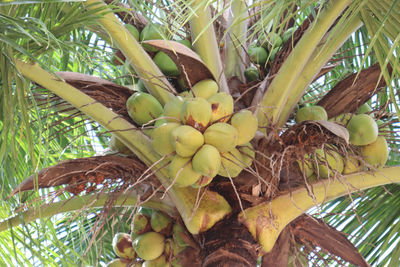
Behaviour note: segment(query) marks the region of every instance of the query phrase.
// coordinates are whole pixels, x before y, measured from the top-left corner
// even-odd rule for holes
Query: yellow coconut
[[[374,167],[377,168],[383,167],[386,163],[388,159],[389,153],[387,142],[385,138],[381,136],[378,136],[375,142],[372,143],[368,145],[364,146],[361,147],[361,153],[365,161]]]
[[[252,114],[249,110],[241,110],[241,111],[233,115],[231,119],[231,125],[237,129],[238,131],[238,140],[237,144],[240,145],[247,143],[254,137],[258,128],[258,121],[256,116]]]
[[[221,153],[221,166],[219,170],[218,175],[224,176],[225,177],[229,177],[233,178],[238,176],[243,169],[244,165],[242,157],[242,155],[239,150],[235,148],[229,152]]]
[[[214,80],[210,79],[206,79],[196,83],[193,87],[192,85],[192,92],[194,93],[195,97],[201,97],[207,99],[209,98],[218,92],[218,85]]]
[[[201,174],[195,171],[194,170],[192,166],[191,159],[190,157],[180,157],[179,155],[175,155],[169,166],[169,171],[171,182],[174,181],[177,186],[184,187],[194,184],[201,176]]]
[[[363,167],[361,163],[355,156],[349,155],[344,160],[344,165],[343,174],[349,174],[362,171],[363,169]]]
[[[164,118],[168,121],[175,122],[181,122],[180,117],[181,119],[181,112],[184,101],[182,97],[178,96],[176,97],[175,97],[171,100],[167,102],[164,106],[164,116],[167,118]]]
[[[349,142],[354,145],[361,146],[367,145],[373,143],[377,139],[378,133],[378,128],[377,124],[372,117],[365,114],[360,114],[352,117],[348,123],[346,127],[349,132],[350,136]]]
[[[132,244],[138,256],[144,260],[152,260],[157,258],[161,256],[164,250],[165,239],[163,235],[159,233],[155,232],[147,232],[147,233],[140,235],[136,237]]]
[[[189,157],[195,154],[195,153],[204,143],[204,138],[201,132],[190,126],[186,125],[182,125],[172,130],[170,136],[173,147],[178,155],[182,157]]]
[[[296,123],[298,123],[307,120],[326,120],[328,119],[327,114],[324,108],[320,106],[307,106],[302,108],[301,108],[297,111],[295,121],[296,119]]]
[[[133,121],[139,125],[147,124],[148,122],[157,118],[163,113],[163,108],[156,98],[149,94],[142,92],[136,92],[128,98],[126,104],[129,116],[131,117]]]
[[[211,145],[205,144],[196,152],[197,153],[193,156],[192,163],[193,169],[197,172],[202,174],[203,176],[210,177],[212,178],[216,176],[220,168],[221,164],[221,158],[218,149]]]
[[[203,98],[199,97],[195,98],[186,99],[182,107],[180,116],[181,120],[184,124],[189,125],[203,132],[208,125],[211,119],[212,112],[210,103]]]
[[[223,92],[222,92],[215,94],[209,98],[208,99],[209,104],[210,102],[212,112],[211,121],[212,122],[218,121],[221,122],[225,122],[229,120],[234,108],[233,99],[231,95],[227,93]]]
[[[151,138],[152,136],[152,145],[155,151],[162,156],[166,155],[176,150],[171,139],[171,132],[175,129],[181,126],[181,124],[179,123],[173,122],[169,122],[161,125],[154,129]]]
[[[225,123],[215,123],[208,127],[204,133],[204,139],[205,143],[213,146],[217,148],[221,152],[226,152],[230,151],[236,147],[238,139],[238,132],[236,128],[229,124]]]
[[[253,161],[255,157],[255,151],[251,143],[247,143],[245,144],[237,147],[237,148],[241,154],[241,156],[243,167],[247,168],[251,166]]]
[[[171,234],[170,233],[172,229],[172,222],[170,217],[159,211],[153,211],[151,216],[150,223],[152,229],[156,232],[162,233],[163,234],[167,236]]]
[[[314,167],[321,178],[327,178],[337,173],[341,174],[343,171],[344,165],[343,160],[339,153],[335,151],[330,149],[326,149],[325,151],[321,149],[317,149],[319,150],[316,150],[316,154],[318,162],[318,166],[315,166],[316,163],[313,160]]]

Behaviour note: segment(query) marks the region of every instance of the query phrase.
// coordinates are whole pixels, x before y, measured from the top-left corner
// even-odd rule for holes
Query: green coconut
[[[238,130],[230,124],[226,123],[215,123],[208,127],[204,133],[204,142],[217,148],[219,152],[227,152],[232,150],[236,147],[238,140]]]
[[[253,139],[255,135],[258,128],[258,121],[256,116],[252,114],[253,113],[248,110],[241,110],[233,115],[231,119],[231,125],[237,129],[238,131],[238,138],[237,145],[241,145],[247,143],[252,139]]]
[[[154,57],[153,59],[154,63],[158,66],[162,73],[168,76],[177,76],[181,73],[180,72],[176,64],[175,63],[168,55],[161,51],[159,51]]]
[[[246,82],[251,83],[249,82],[255,81],[259,79],[259,72],[257,68],[253,67],[249,67],[245,69],[244,73],[245,79],[246,77]]]
[[[198,149],[204,144],[204,138],[201,132],[190,126],[186,125],[182,125],[177,127],[171,131],[170,138],[173,147],[178,155],[182,157],[190,157],[195,154]]]
[[[328,150],[317,149],[316,152],[317,159],[318,163],[317,167],[315,162],[313,160],[314,168],[319,171],[318,172],[319,176],[322,178],[327,178],[337,173],[341,174],[342,173],[344,168],[344,164],[343,159],[339,153],[335,151],[330,149]]]
[[[160,32],[161,32],[161,28],[159,26],[149,23],[143,28],[143,29],[140,34],[140,40],[141,42],[149,40],[163,39],[163,38]],[[147,44],[142,44],[143,48],[150,52],[156,52],[159,50]]]
[[[292,38],[293,35],[296,30],[296,28],[294,27],[290,27],[292,28],[288,28],[282,35],[282,41],[283,43],[287,42],[290,38]]]
[[[134,235],[139,235],[150,231],[151,229],[150,220],[150,216],[152,215],[148,215],[138,212],[134,217],[134,219],[132,224],[132,228],[131,230]]]
[[[209,102],[203,98],[199,97],[193,98],[185,99],[183,106],[182,104],[181,116],[181,120],[184,124],[189,125],[203,132],[207,127],[211,119],[212,113],[211,106]]]
[[[163,255],[161,255],[161,256],[153,260],[148,260],[144,261],[142,267],[169,267],[170,265],[169,261],[168,263],[165,256]]]
[[[191,42],[189,41],[191,40],[185,39],[181,40],[176,40],[176,42],[180,43],[193,50],[193,47]]]
[[[380,168],[384,166],[386,163],[388,159],[389,153],[388,145],[386,140],[383,136],[378,136],[376,140],[372,143],[361,147],[361,153],[365,161],[372,166],[376,168]]]
[[[128,98],[126,104],[129,116],[131,117],[133,121],[139,125],[143,125],[159,117],[163,112],[163,108],[155,97],[147,93],[140,92],[136,92]]]
[[[298,123],[307,120],[327,120],[328,118],[327,114],[324,108],[320,106],[307,106],[299,109],[296,114],[296,119],[295,117],[296,123]]]
[[[130,266],[131,260],[126,259],[122,258],[117,258],[119,259],[115,259],[108,263],[107,263],[106,267],[126,267]]]
[[[234,105],[233,99],[231,95],[225,92],[220,92],[213,95],[209,98],[208,99],[209,104],[210,102],[212,113],[211,118],[211,122],[227,122],[230,118],[231,114],[233,113]]]
[[[198,82],[193,86],[192,87],[192,92],[194,93],[195,97],[201,97],[205,99],[207,99],[217,93],[219,88],[217,83],[214,80],[210,79],[205,79],[203,80]]]
[[[220,168],[221,164],[221,158],[218,149],[211,145],[205,144],[194,154],[192,161],[192,165],[194,170],[204,176],[212,178],[216,176]]]
[[[343,113],[345,114],[341,114],[335,117],[330,118],[329,121],[338,122],[344,125],[347,125],[348,121],[352,118],[353,114],[351,113]]]
[[[184,229],[180,224],[176,223],[173,226],[173,239],[175,243],[178,247],[183,248],[187,246],[189,245],[183,240],[182,236],[186,236],[186,233]]]
[[[136,237],[132,244],[138,256],[144,260],[153,260],[159,257],[163,254],[165,243],[165,238],[162,234],[155,232],[151,231]]]
[[[369,113],[373,110],[372,109],[367,103],[365,103],[359,107],[356,112],[356,114],[364,114]]]
[[[255,151],[251,143],[247,143],[239,146],[237,146],[237,148],[241,154],[242,163],[240,164],[244,165],[245,166],[242,166],[247,168],[251,166],[253,161],[255,158]]]
[[[179,124],[181,123],[171,122],[170,122],[162,124],[153,130],[151,138],[152,138],[152,145],[155,151],[162,156],[166,155],[175,151],[175,148],[173,143],[171,139],[171,134],[173,130],[183,125]]]
[[[130,235],[126,233],[116,233],[114,237],[112,242],[112,246],[114,251],[117,256],[123,258],[133,260],[136,256],[136,255],[135,251],[132,246],[132,239]]]
[[[351,144],[359,146],[367,145],[373,143],[377,139],[378,135],[378,128],[377,124],[372,117],[365,114],[359,114],[352,117],[348,123],[346,127],[348,131],[350,136],[349,140]]]
[[[185,187],[194,184],[201,176],[201,174],[197,172],[193,169],[191,161],[191,157],[182,157],[178,155],[175,155],[169,166],[169,171],[171,182],[174,181],[177,186],[181,187]]]
[[[266,65],[265,64],[268,58],[268,54],[266,50],[262,47],[256,46],[250,46],[248,49],[248,53],[251,60],[253,62],[256,64],[262,65]]]
[[[125,28],[129,31],[136,40],[137,41],[139,41],[140,35],[140,34],[138,30],[134,25],[130,24],[125,24]]]
[[[151,226],[152,229],[156,232],[162,233],[163,235],[168,236],[170,233],[172,229],[172,222],[170,217],[159,211],[154,211],[152,214],[150,222]]]

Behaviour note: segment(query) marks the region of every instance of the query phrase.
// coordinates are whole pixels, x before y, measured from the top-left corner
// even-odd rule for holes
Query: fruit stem
[[[89,10],[94,10],[102,8],[98,13],[101,16],[98,20],[100,24],[104,27],[120,49],[136,72],[139,74],[147,88],[160,102],[163,105],[171,99],[175,90],[166,78],[155,64],[147,53],[131,34],[117,18],[112,12],[103,13],[106,11],[112,11],[106,8],[106,4],[100,0],[88,0],[84,3]]]
[[[37,219],[41,219],[53,216],[53,215],[80,210],[84,208],[103,208],[110,196],[110,194],[106,194],[103,192],[100,193],[81,196],[76,196],[70,199],[41,205],[38,207],[31,208],[10,218],[0,222],[0,232],[4,231],[12,227],[14,227],[22,223],[28,223]],[[170,214],[176,213],[173,206],[165,201],[152,199],[141,204],[143,207],[165,211]],[[113,203],[114,207],[129,206],[136,206],[138,198],[137,194],[131,192],[124,194],[120,194]]]
[[[213,25],[214,20],[211,16],[210,9],[207,4],[207,1],[199,0],[194,0],[192,1],[187,1],[190,5],[193,11],[189,22],[192,36],[193,45],[195,50],[212,73],[214,77],[219,85],[219,91],[230,93],[224,72],[222,62],[220,57],[219,48]]]
[[[373,172],[361,172],[348,175],[336,179],[324,180],[311,185],[312,195],[307,188],[303,187],[296,190],[280,196],[272,200],[268,203],[264,203],[247,209],[239,214],[239,221],[245,224],[253,236],[262,246],[263,251],[267,252],[271,251],[281,231],[293,220],[311,208],[330,200],[362,190],[391,183],[400,183],[400,166],[383,168]]]
[[[241,81],[245,81],[244,73],[245,67],[244,62],[246,59],[246,36],[248,23],[247,8],[246,4],[244,0],[234,0],[231,4],[229,15],[229,30],[226,36],[225,41],[224,54],[225,52],[225,73],[228,78],[235,76],[239,77]]]
[[[275,125],[280,119],[282,111],[288,99],[292,98],[298,101],[301,95],[294,95],[292,88],[295,87],[297,80],[302,79],[303,71],[307,64],[310,60],[319,44],[332,25],[352,1],[350,0],[338,0],[334,1],[330,1],[326,4],[324,9],[319,13],[314,21],[303,35],[287,58],[284,62],[279,71],[268,88],[262,99],[258,109],[258,116],[259,126],[263,127],[269,124]],[[328,59],[330,55],[323,55],[324,59]]]

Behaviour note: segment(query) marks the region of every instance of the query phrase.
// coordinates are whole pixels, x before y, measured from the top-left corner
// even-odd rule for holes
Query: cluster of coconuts
[[[172,59],[168,55],[161,51],[147,44],[142,43],[142,46],[146,51],[150,53],[153,58],[154,63],[158,66],[162,73],[167,76],[176,77],[180,75],[180,71]],[[129,24],[126,24],[125,27],[132,35],[136,40],[141,42],[149,40],[154,40],[163,39],[162,34],[163,31],[162,28],[155,24],[148,24],[143,28],[141,32],[133,25]],[[174,40],[192,49],[192,45],[190,41],[186,39],[179,40]],[[144,87],[143,83],[138,84],[138,90],[145,92],[146,90]]]
[[[275,32],[271,32],[267,34],[263,32],[260,35],[257,42],[249,46],[247,51],[251,62],[257,65],[264,66],[268,62],[272,62],[275,58],[276,55],[281,48],[282,44],[289,40],[295,31],[294,27],[288,29],[281,35]],[[250,66],[243,72],[247,82],[251,82],[259,79],[259,70],[254,66]]]
[[[332,145],[328,145],[324,149],[317,149],[315,155],[305,155],[305,162],[298,162],[301,170],[305,176],[311,180],[316,178],[317,175],[322,178],[327,178],[335,173],[342,174],[348,174],[365,170],[365,163],[367,163],[367,167],[379,168],[385,166],[389,153],[388,146],[385,138],[379,134],[379,125],[383,125],[382,121],[374,119],[373,114],[366,114],[372,111],[368,104],[364,104],[357,110],[355,114],[350,113],[342,114],[329,120],[342,123],[347,129],[349,133],[349,142],[357,148],[360,155],[360,157],[348,154],[344,159],[338,152],[338,149]],[[297,123],[306,120],[327,120],[327,114],[323,107],[319,106],[307,106],[298,110],[295,118]],[[383,131],[388,131],[388,128],[382,128]]]
[[[112,242],[112,246],[117,258],[107,264],[107,267],[126,267],[130,266],[135,267],[180,267],[176,256],[188,246],[181,237],[185,235],[184,230],[181,225],[172,222],[171,218],[165,214],[159,211],[144,208],[140,207],[134,218],[132,225],[131,234],[125,233],[116,233]]]
[[[154,127],[146,132],[151,138],[154,150],[161,156],[172,156],[169,165],[169,173],[172,182],[178,186],[183,187],[189,186],[200,187],[209,184],[216,175],[232,178],[238,176],[243,169],[251,165],[254,157],[254,150],[249,142],[254,136],[258,127],[257,117],[247,110],[242,110],[234,113],[234,103],[231,95],[223,92],[218,92],[218,84],[213,80],[207,79],[199,82],[192,86],[191,91],[185,91],[168,102],[163,107],[152,95],[142,92],[137,92],[130,97],[127,102],[128,113],[135,123],[142,125],[149,125],[154,123]]]

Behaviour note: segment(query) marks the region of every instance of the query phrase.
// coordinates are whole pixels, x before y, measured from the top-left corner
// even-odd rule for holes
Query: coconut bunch
[[[202,80],[194,85],[191,91],[184,92],[185,97],[178,96],[165,104],[161,120],[157,121],[151,136],[154,150],[162,156],[172,155],[172,159],[169,165],[169,173],[172,182],[178,186],[183,187],[189,186],[198,187],[208,185],[216,175],[235,178],[242,169],[250,166],[254,157],[253,148],[249,142],[255,135],[258,125],[257,119],[249,110],[244,110],[234,113],[234,105],[232,96],[223,92],[218,92],[218,84],[213,80]]]
[[[267,34],[263,32],[259,35],[257,41],[250,45],[247,52],[250,60],[254,65],[249,67],[243,72],[247,82],[251,82],[259,79],[259,69],[255,67],[256,65],[261,66],[265,66],[269,62],[273,62],[277,54],[281,49],[283,44],[287,42],[292,36],[296,28],[288,28],[288,29],[280,35],[275,32],[271,32]]]
[[[113,239],[112,246],[117,258],[107,264],[108,267],[125,267],[129,266],[140,267],[177,267],[181,266],[178,262],[177,255],[185,249],[188,245],[183,241],[182,236],[187,235],[181,225],[174,223],[170,217],[162,212],[140,207],[135,217],[132,224],[131,234],[125,233],[117,233]]]
[[[348,174],[363,171],[367,167],[379,168],[385,166],[389,153],[388,146],[385,138],[379,134],[379,129],[378,125],[383,125],[382,121],[374,119],[373,114],[369,114],[372,110],[366,103],[357,110],[355,114],[350,113],[342,114],[336,117],[330,119],[330,121],[339,122],[346,126],[349,133],[349,141],[351,145],[354,145],[359,155],[347,153],[346,158],[337,152],[338,148],[333,145],[328,145],[323,149],[317,149],[314,155],[306,155],[303,162],[298,161],[300,169],[305,177],[310,181],[314,180],[318,177],[327,178],[335,174]],[[328,120],[327,114],[323,107],[319,106],[307,106],[298,110],[295,119],[297,123],[307,120]],[[382,128],[382,132],[390,130],[386,128]]]

